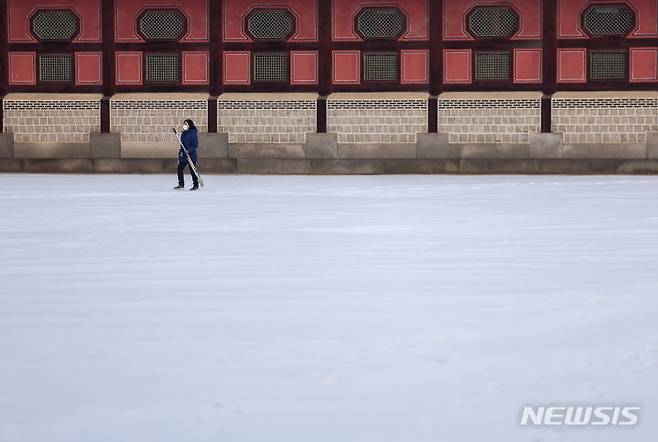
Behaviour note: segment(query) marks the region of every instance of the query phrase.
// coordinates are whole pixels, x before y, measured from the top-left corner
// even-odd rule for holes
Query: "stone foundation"
[[[417,133],[427,132],[428,110],[428,101],[429,95],[425,93],[334,93],[327,98],[327,132],[338,134],[338,143],[415,143]]]
[[[498,93],[480,92],[456,93],[449,92],[440,95],[438,99],[438,131],[449,134],[450,143],[492,143],[515,144],[528,143],[530,134],[541,132],[541,104],[542,92],[520,92]]]
[[[230,143],[304,143],[306,139],[306,133],[316,133],[317,95],[305,93],[270,93],[266,94],[250,93],[227,93],[220,96],[218,100],[218,131],[228,133]]]
[[[14,144],[36,144],[89,143],[89,133],[100,131],[100,103],[101,95],[93,94],[52,94],[19,93],[7,95],[3,101],[4,131],[14,134]]]
[[[645,143],[647,132],[658,132],[658,92],[560,92],[553,95],[552,106],[552,131],[563,135],[563,143],[598,144],[621,143]]]
[[[121,140],[122,148],[128,156],[159,155],[175,155],[178,149],[178,142],[171,129],[176,128],[180,133],[184,119],[192,119],[200,132],[207,132],[208,124],[207,116],[208,98],[207,94],[191,93],[133,93],[129,94],[117,94],[111,98],[111,133],[121,133]]]

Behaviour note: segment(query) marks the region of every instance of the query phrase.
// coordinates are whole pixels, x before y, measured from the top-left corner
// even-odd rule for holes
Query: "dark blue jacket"
[[[197,159],[198,138],[197,129],[195,128],[191,128],[186,130],[181,133],[181,141],[187,150],[193,162],[196,163]],[[188,160],[181,146],[179,150],[179,162],[185,162]]]

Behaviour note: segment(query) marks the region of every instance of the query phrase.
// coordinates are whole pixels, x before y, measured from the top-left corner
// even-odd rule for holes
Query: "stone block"
[[[543,159],[539,161],[539,172],[543,174],[558,174],[573,175],[577,174],[581,175],[590,174],[588,175],[609,174],[615,174],[619,163],[619,160],[585,159]]]
[[[529,135],[530,153],[530,158],[535,158],[539,159],[548,158],[560,158],[562,153],[563,138],[561,133],[534,133]]]
[[[17,173],[22,171],[22,160],[18,159],[10,158],[0,158],[0,173]]]
[[[416,153],[416,157],[420,159],[460,159],[462,155],[462,145],[454,144],[449,144],[449,133],[417,133]]]
[[[0,158],[14,158],[14,133],[0,133]]]
[[[658,174],[658,160],[645,160],[643,161],[638,161],[622,162],[617,168],[617,173],[622,174],[635,174],[654,175]]]
[[[242,158],[237,160],[237,171],[241,174],[258,174],[281,175],[307,174],[309,171],[309,164],[307,160],[301,159],[264,159]]]
[[[647,145],[640,143],[601,143],[599,144],[563,144],[562,149],[561,158],[566,159],[621,159],[625,160],[636,159],[647,159]]]
[[[89,159],[66,159],[44,158],[31,158],[22,160],[22,168],[24,172],[37,173],[94,173],[94,167],[93,160]]]
[[[338,144],[338,159],[414,159],[416,156],[416,144]]]
[[[378,160],[374,159],[368,160],[328,160],[314,159],[310,161],[310,171],[312,174],[325,175],[371,175],[384,173],[384,160]]]
[[[30,158],[53,159],[90,159],[90,148],[89,143],[16,143],[14,146],[14,156],[17,158]]]
[[[228,133],[199,133],[199,143],[198,152],[199,158],[228,158]]]
[[[141,159],[131,158],[125,158],[121,159],[99,159],[95,160],[95,172],[98,173],[150,174],[161,174],[163,173],[175,175],[177,168],[177,160],[173,159],[153,158],[145,158]],[[189,175],[189,169],[186,169],[186,180]]]
[[[535,174],[539,172],[539,160],[521,159],[465,159],[461,161],[461,172],[468,174]]]
[[[306,137],[306,143],[304,146],[305,156],[309,159],[336,159],[338,155],[337,140],[337,134],[333,133],[308,133]]]
[[[646,135],[647,138],[646,143],[646,147],[647,159],[658,159],[658,132],[648,132]]]
[[[454,174],[460,172],[460,160],[456,159],[417,159],[413,160],[384,160],[384,174]]]
[[[121,136],[117,133],[90,133],[90,157],[94,159],[100,159],[121,158]]]
[[[530,158],[530,146],[526,144],[495,144],[464,144],[462,148],[462,159],[512,159],[525,160]]]
[[[199,168],[199,172],[203,175],[208,174],[232,174],[236,173],[237,169],[237,160],[233,159],[223,158],[206,158],[204,159],[200,159],[198,164]]]
[[[269,144],[264,143],[260,144],[229,144],[229,157],[239,159],[305,159],[304,146],[299,144]]]

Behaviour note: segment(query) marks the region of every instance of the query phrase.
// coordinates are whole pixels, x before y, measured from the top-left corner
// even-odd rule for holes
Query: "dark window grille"
[[[173,9],[154,9],[145,11],[139,18],[138,28],[140,33],[145,40],[150,41],[179,41],[187,33],[187,19],[180,11]]]
[[[255,53],[253,60],[253,79],[257,82],[287,82],[289,79],[289,61],[287,53]]]
[[[39,55],[39,80],[42,82],[73,82],[73,57],[70,55],[56,55],[48,54],[48,55]]]
[[[70,10],[40,10],[33,16],[31,24],[32,33],[39,41],[69,41],[74,39],[80,32],[80,25],[79,20],[76,14]]]
[[[151,55],[146,55],[146,82],[167,83],[178,83],[180,78],[179,69],[179,57],[175,54],[155,54]]]
[[[250,13],[246,21],[247,32],[254,40],[279,41],[286,41],[291,37],[295,30],[295,17],[286,9],[259,9]]]
[[[593,36],[625,36],[629,34],[635,26],[635,16],[631,8],[625,5],[593,5],[585,11],[583,19],[583,25],[587,33]]]
[[[359,14],[356,21],[356,27],[357,31],[364,39],[373,40],[396,40],[406,31],[407,25],[405,15],[397,8],[387,7],[389,8],[364,8]]]
[[[363,72],[364,80],[369,81],[399,81],[400,62],[398,53],[393,53],[373,52],[371,53],[364,53],[363,60]]]
[[[493,6],[475,7],[468,16],[468,30],[475,38],[488,39],[504,39],[509,38],[518,32],[520,24],[519,15],[512,8],[508,7]]]
[[[507,51],[480,51],[475,53],[475,80],[480,81],[503,81],[511,79],[511,53]]]
[[[591,50],[589,53],[589,72],[590,80],[596,81],[605,80],[625,80],[627,76],[627,54],[625,50]]]

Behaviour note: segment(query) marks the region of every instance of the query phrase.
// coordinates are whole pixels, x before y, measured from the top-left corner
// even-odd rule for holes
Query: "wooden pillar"
[[[2,133],[4,129],[3,118],[3,99],[7,92],[8,88],[8,81],[9,77],[8,70],[8,33],[6,25],[8,18],[8,10],[7,1],[3,0],[0,3],[0,84],[0,133]]]
[[[332,56],[331,52],[332,30],[332,0],[318,0],[318,31],[319,39],[318,43],[319,59],[318,65],[319,73],[319,97],[317,101],[317,115],[316,121],[318,133],[326,133],[327,125],[327,97],[331,92],[331,88]]]
[[[115,37],[114,33],[115,25],[115,21],[114,0],[102,0],[102,37],[103,41],[102,45],[103,63],[102,75],[103,83],[103,97],[101,100],[101,133],[110,133],[111,122],[110,101],[112,96],[116,93],[115,70]]]
[[[552,130],[552,118],[551,99],[557,88],[557,4],[556,0],[542,0],[543,16],[543,49],[542,53],[543,81],[543,97],[541,101],[541,129],[543,133],[550,133]]]
[[[223,91],[223,39],[222,35],[223,31],[221,16],[222,12],[222,0],[210,0],[208,11],[208,18],[210,30],[209,43],[210,73],[210,82],[208,106],[208,133],[217,133],[217,98]]]
[[[435,133],[438,131],[438,101],[437,96],[443,91],[443,34],[443,0],[429,0],[429,9],[430,51],[430,96],[428,104],[428,132]]]

